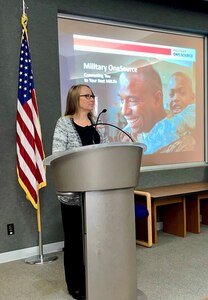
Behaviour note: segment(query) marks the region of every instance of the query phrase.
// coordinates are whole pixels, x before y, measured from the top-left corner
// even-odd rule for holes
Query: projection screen
[[[204,67],[206,38],[201,35],[191,35],[187,33],[171,32],[150,28],[143,28],[120,23],[107,23],[101,20],[88,19],[67,15],[58,15],[58,32],[61,102],[61,109],[63,116],[65,111],[67,92],[72,85],[82,83],[89,85],[92,89],[95,95],[96,106],[95,111],[96,115],[104,109],[108,109],[106,113],[101,115],[102,122],[117,126],[100,125],[105,127],[111,142],[129,141],[128,137],[124,135],[116,127],[120,128],[132,136],[135,140],[146,145],[142,162],[142,167],[170,167],[205,163],[205,72]],[[149,98],[149,105],[142,94],[142,87],[138,87],[136,81],[132,85],[129,81],[137,75],[138,69],[142,67],[151,66],[159,76],[162,84],[160,100],[156,99],[154,94],[154,108]],[[150,94],[151,86],[143,90],[143,94]],[[156,103],[160,101],[162,96],[162,108]],[[159,109],[162,109],[163,113],[159,114]],[[149,128],[144,124],[151,124]],[[130,93],[124,95],[123,91]]]

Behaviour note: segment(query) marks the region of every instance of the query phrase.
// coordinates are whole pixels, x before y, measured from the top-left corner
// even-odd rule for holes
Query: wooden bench
[[[185,237],[187,232],[200,233],[200,213],[202,216],[202,223],[208,225],[208,182],[198,182],[196,183],[188,183],[148,188],[137,190],[134,191],[135,198],[135,202],[146,206],[149,212],[148,220],[143,220],[136,222],[136,240],[138,244],[148,247],[151,247],[153,243],[157,243],[157,209],[159,206],[163,206],[163,231],[170,234],[174,234],[178,236]]]

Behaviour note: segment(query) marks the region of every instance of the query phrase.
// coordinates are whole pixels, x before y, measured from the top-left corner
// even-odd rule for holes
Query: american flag
[[[40,124],[35,90],[34,85],[30,53],[28,40],[27,25],[28,19],[25,13],[22,17],[22,34],[20,54],[19,71],[18,96],[17,105],[17,118],[16,122],[17,130],[16,134],[17,154],[17,174],[19,183],[25,192],[27,200],[30,200],[34,207],[38,210],[39,200],[39,189],[46,186],[46,179],[45,168],[43,164],[43,160],[45,156],[42,143],[41,129]]]

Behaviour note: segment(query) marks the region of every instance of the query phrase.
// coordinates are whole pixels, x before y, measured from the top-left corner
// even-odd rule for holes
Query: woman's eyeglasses
[[[83,97],[84,97],[88,100],[90,100],[90,98],[95,99],[95,95],[91,94],[81,94],[78,96]]]

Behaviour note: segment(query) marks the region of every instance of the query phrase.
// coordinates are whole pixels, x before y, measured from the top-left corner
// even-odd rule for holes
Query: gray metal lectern
[[[136,300],[137,288],[136,265],[135,221],[134,204],[134,188],[138,184],[142,154],[143,149],[139,143],[110,143],[86,146],[63,152],[56,153],[48,157],[44,161],[45,165],[50,165],[54,179],[57,194],[65,194],[73,192],[80,192],[84,194],[84,229],[86,280],[86,300]]]

